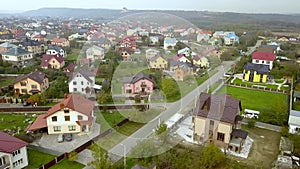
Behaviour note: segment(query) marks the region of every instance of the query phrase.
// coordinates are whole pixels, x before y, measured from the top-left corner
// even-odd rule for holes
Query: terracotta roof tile
[[[11,136],[8,134],[1,131],[0,132],[0,152],[11,153],[12,153],[17,150],[18,150],[23,147],[27,145],[28,145],[28,143],[12,136]]]

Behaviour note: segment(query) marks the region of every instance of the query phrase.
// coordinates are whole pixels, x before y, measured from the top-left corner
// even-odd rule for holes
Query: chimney
[[[62,102],[60,105],[60,109],[66,108],[65,107],[65,106]]]

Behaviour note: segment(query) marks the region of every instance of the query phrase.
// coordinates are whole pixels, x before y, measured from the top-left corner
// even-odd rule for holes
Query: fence
[[[52,107],[46,106],[43,107],[39,106],[37,107],[1,107],[0,109],[0,113],[3,112],[43,112],[47,111]],[[134,105],[129,104],[126,104],[122,105],[101,105],[96,107],[100,110],[108,110],[125,109],[131,109],[138,106],[139,108],[143,108],[147,109],[149,106],[149,104],[132,104]]]
[[[289,92],[284,90],[280,90],[276,89],[268,88],[265,86],[257,86],[253,85],[239,84],[227,83],[224,85],[227,85],[237,87],[249,89],[259,90],[268,92],[279,93],[288,94]]]
[[[113,132],[113,128],[122,126],[128,122],[129,122],[129,119],[126,118],[111,128],[107,130],[99,135],[95,137],[78,147],[72,151],[68,153],[65,153],[54,159],[46,164],[45,164],[41,167],[38,169],[47,169],[55,165],[61,161],[67,158],[71,152],[81,153],[79,152],[81,152],[90,146],[94,143],[98,141],[99,139],[104,137],[112,132]]]

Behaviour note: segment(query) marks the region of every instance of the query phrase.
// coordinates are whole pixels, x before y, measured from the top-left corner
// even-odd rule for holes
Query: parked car
[[[62,134],[58,134],[57,138],[57,142],[60,143],[64,141],[64,135]]]
[[[72,141],[72,137],[73,137],[71,133],[67,133],[66,135],[65,133],[65,140],[69,142],[70,141]]]
[[[260,112],[255,110],[245,109],[244,112],[243,116],[247,118],[253,119],[252,118],[256,119],[260,118],[259,117]]]

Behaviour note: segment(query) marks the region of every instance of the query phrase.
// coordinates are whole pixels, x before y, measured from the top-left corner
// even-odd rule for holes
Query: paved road
[[[224,62],[218,67],[217,68],[218,72],[210,77],[209,79],[195,89],[180,100],[168,107],[166,111],[162,113],[153,120],[144,125],[142,128],[137,131],[117,145],[111,149],[110,148],[109,153],[113,155],[112,156],[114,161],[118,161],[120,159],[124,156],[124,149],[126,154],[128,154],[138,143],[142,141],[150,135],[151,135],[156,128],[159,124],[160,121],[166,121],[175,114],[183,109],[190,104],[195,102],[195,100],[199,95],[201,92],[206,91],[208,86],[210,86],[215,83],[220,79],[223,78],[224,73],[228,71],[234,63],[233,61],[227,61],[229,62]]]
[[[179,101],[178,101],[173,104],[169,105],[166,111],[162,113],[153,120],[149,122],[140,129],[111,149],[109,151],[110,154],[112,154],[113,160],[116,161],[120,160],[124,155],[129,153],[137,144],[145,139],[152,134],[161,121],[166,121],[170,118],[175,114],[185,108],[190,104],[195,102],[195,100],[199,95],[202,92],[207,90],[208,86],[215,84],[218,80],[223,78],[224,73],[231,69],[232,65],[233,65],[240,59],[239,57],[236,61],[232,61],[222,62],[222,64],[218,67],[217,68],[218,72],[210,77],[210,78],[184,97]],[[249,55],[254,52],[256,48],[260,46],[262,42],[262,40],[258,40],[255,46],[249,48],[249,50],[244,54]]]

